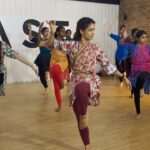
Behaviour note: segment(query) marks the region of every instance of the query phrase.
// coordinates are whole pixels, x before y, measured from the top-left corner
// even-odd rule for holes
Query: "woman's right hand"
[[[46,19],[46,21],[49,26],[51,33],[55,33],[56,29],[56,21],[47,21]]]
[[[129,79],[124,76],[124,81],[127,87],[127,88],[131,90],[132,88],[131,81],[130,83]]]

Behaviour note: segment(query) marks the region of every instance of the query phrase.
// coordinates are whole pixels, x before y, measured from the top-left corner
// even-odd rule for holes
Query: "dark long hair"
[[[72,33],[71,29],[67,29],[65,32],[66,34],[69,30],[71,34]]]
[[[49,29],[47,27],[43,27],[41,31],[42,35],[45,31],[45,30]]]
[[[140,30],[137,28],[133,28],[131,31],[131,35],[134,36],[134,34],[138,32]]]
[[[138,30],[136,34],[136,41],[135,39],[134,44],[138,44],[138,41],[143,34],[148,34],[143,30]]]
[[[136,38],[139,39],[140,39],[140,37],[144,34],[148,35],[147,34],[144,30],[139,30],[136,34]]]
[[[139,30],[138,28],[134,28],[131,30],[132,42],[133,44],[137,44],[138,42],[136,36],[136,35]]]
[[[73,39],[77,41],[80,41],[82,36],[80,32],[80,30],[84,30],[83,31],[91,24],[95,24],[95,21],[93,19],[86,17],[81,18],[77,23],[76,30],[76,31],[74,35],[74,38]]]
[[[62,30],[61,29],[65,28],[63,26],[59,26],[56,28],[56,32],[54,33],[54,37],[57,38],[58,37],[58,33]]]

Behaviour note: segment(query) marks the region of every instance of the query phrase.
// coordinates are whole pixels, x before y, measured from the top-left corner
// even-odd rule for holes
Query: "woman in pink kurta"
[[[90,18],[84,17],[79,20],[77,24],[76,31],[74,38],[75,41],[63,41],[59,43],[62,50],[63,51],[68,55],[71,63],[72,68],[71,85],[71,89],[70,96],[72,103],[71,103],[77,119],[78,124],[78,128],[86,150],[90,150],[90,140],[89,136],[88,119],[88,115],[87,111],[88,105],[96,106],[99,105],[100,87],[100,80],[96,75],[96,70],[97,62],[100,62],[102,67],[107,73],[108,74],[114,74],[124,79],[128,86],[130,86],[130,84],[129,80],[114,67],[106,57],[104,53],[100,47],[98,45],[91,41],[93,39],[95,28],[95,22],[94,20]],[[50,27],[53,29],[53,26]]]

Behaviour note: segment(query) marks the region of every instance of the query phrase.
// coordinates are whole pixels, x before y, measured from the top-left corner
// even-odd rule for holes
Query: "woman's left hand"
[[[46,21],[49,26],[51,32],[54,33],[55,33],[56,29],[56,21],[47,21],[46,19]]]
[[[131,83],[127,77],[124,77],[124,81],[126,85],[129,89],[132,89]]]

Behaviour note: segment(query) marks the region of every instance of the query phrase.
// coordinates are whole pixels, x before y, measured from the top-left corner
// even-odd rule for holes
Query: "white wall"
[[[69,27],[74,33],[75,29],[77,20],[82,17],[87,16],[93,18],[96,22],[96,30],[95,41],[100,44],[103,49],[110,60],[114,63],[114,55],[116,47],[116,43],[110,39],[106,32],[109,23],[116,17],[116,22],[113,29],[113,33],[117,33],[118,29],[118,19],[119,7],[118,5],[104,4],[93,3],[85,2],[74,1],[64,0],[0,0],[0,20],[2,23],[10,41],[13,48],[18,50],[25,57],[29,60],[33,62],[36,57],[38,53],[38,49],[30,49],[22,45],[23,40],[29,38],[23,33],[22,28],[23,22],[27,19],[36,19],[40,21],[47,20],[45,19],[52,20],[60,20],[69,21]],[[11,60],[8,58],[6,58],[6,64],[8,72],[8,80],[7,78],[8,83],[33,81],[38,79],[31,70],[31,69],[16,61]],[[37,30],[36,28],[33,30]]]

